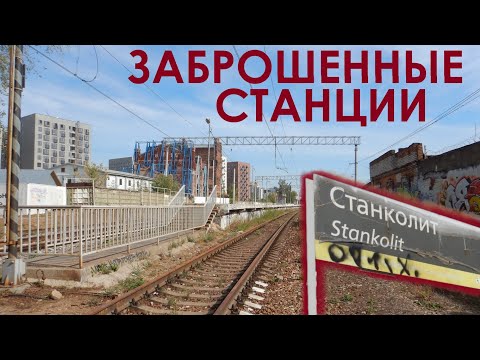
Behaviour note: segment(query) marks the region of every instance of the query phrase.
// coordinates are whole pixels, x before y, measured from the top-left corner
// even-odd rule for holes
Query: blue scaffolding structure
[[[182,183],[180,184],[185,186],[185,192],[192,195],[193,157],[194,142],[190,140],[183,139],[179,141],[175,140],[170,142],[163,140],[160,142],[150,141],[146,142],[145,151],[142,151],[141,143],[136,141],[134,151],[134,160],[133,173],[146,176],[153,177],[158,174],[171,175]],[[180,172],[178,165],[181,160]]]

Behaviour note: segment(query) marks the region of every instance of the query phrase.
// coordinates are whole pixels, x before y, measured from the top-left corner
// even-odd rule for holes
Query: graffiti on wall
[[[470,212],[480,215],[480,178],[476,177],[463,177],[457,180],[452,178],[442,180],[441,190],[438,195],[437,203],[459,211]]]

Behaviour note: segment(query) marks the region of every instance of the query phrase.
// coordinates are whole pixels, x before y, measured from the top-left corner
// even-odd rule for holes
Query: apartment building
[[[21,132],[20,136],[21,154],[21,168],[26,169],[48,169],[59,165],[70,164],[83,165],[91,160],[91,130],[90,125],[76,121],[69,120],[35,113],[21,118]]]
[[[229,187],[233,189],[235,183],[235,201],[250,201],[250,164],[243,162],[227,162],[227,179]]]

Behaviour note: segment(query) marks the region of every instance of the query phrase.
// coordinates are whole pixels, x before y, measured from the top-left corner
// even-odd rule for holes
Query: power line
[[[480,97],[479,92],[480,94],[480,88],[479,88],[466,97],[435,117],[435,118],[426,124],[419,128],[387,147],[373,154],[358,161],[358,162],[362,162],[376,156],[376,155],[381,154],[398,144],[411,137],[422,131],[460,109],[470,103],[476,99]]]
[[[78,67],[80,56],[80,47],[77,48],[79,49],[78,54],[76,60],[75,76],[76,76],[83,81],[89,83],[87,82],[91,82],[95,81],[98,75],[99,71],[99,60],[97,51],[95,45],[92,45],[95,53],[96,61],[96,72],[94,76],[91,80],[88,80],[84,79],[77,75],[78,71]]]
[[[269,130],[271,136],[274,137],[274,136],[266,118],[262,110],[262,116],[266,125],[268,130]],[[288,173],[288,169],[287,171],[286,166],[281,153],[282,152],[278,151],[280,157],[282,161],[284,168],[280,168],[277,166],[276,165],[277,168],[285,171]],[[232,45],[235,52],[238,60],[240,60],[240,56],[235,45]],[[276,158],[277,148],[275,144],[275,146],[275,161],[276,163]],[[250,88],[253,90],[253,87],[251,83],[249,83]]]
[[[161,133],[168,137],[170,137],[169,135],[159,128],[131,110],[123,105],[119,102],[97,88],[90,83],[90,82],[83,79],[70,70],[39,50],[34,47],[30,45],[26,45],[47,59],[69,73],[80,80],[87,85],[99,93],[136,117]]]
[[[273,78],[271,75],[269,76],[271,83],[272,89],[275,101],[275,104],[279,103],[278,102],[278,98],[276,94],[275,88],[273,80]],[[287,136],[284,125],[283,118],[284,117],[280,117],[280,123],[281,123],[284,135]],[[267,54],[266,45],[264,45],[264,50],[265,54]],[[275,132],[277,122],[275,122],[273,132]],[[292,160],[292,158],[290,155],[290,160]],[[291,153],[290,154],[291,156]]]
[[[162,101],[174,112],[182,119],[186,122],[191,126],[195,126],[187,119],[183,116],[160,95],[155,91],[148,85],[149,84],[144,83],[143,84],[150,92],[156,96]],[[134,75],[132,71],[108,50],[102,45],[99,46],[105,51],[115,60],[125,69],[132,75]],[[204,131],[197,127],[201,132],[207,136],[205,132]]]
[[[208,137],[208,134],[204,131],[197,125],[198,126],[195,125],[187,119],[181,114],[169,103],[164,98],[151,88],[148,84],[144,83],[143,85],[152,93],[165,103],[172,111],[191,126],[196,128],[202,133],[206,136]],[[107,49],[102,45],[99,46],[105,51],[119,64],[127,71],[132,75],[134,75],[132,71],[116,57]],[[228,158],[224,151],[222,146],[222,155]],[[213,131],[212,133],[211,131],[212,135],[213,137]]]

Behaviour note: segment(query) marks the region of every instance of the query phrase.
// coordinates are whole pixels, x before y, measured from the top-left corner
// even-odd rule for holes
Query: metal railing
[[[183,185],[177,193],[170,201],[168,205],[170,206],[175,205],[183,205],[185,202],[185,185]]]
[[[167,206],[75,206],[52,207],[19,206],[19,239],[18,246],[20,254],[31,256],[45,255],[66,256],[74,256],[79,258],[79,264],[81,268],[84,256],[111,249],[125,247],[130,251],[130,245],[151,240],[157,240],[164,236],[178,233],[187,230],[191,230],[204,226],[215,204],[216,196],[216,186],[204,206],[184,205],[184,187],[176,194],[175,204]],[[3,246],[3,251],[6,252],[5,232],[0,235],[0,242]],[[3,223],[1,229],[5,229],[5,211],[3,211]]]

